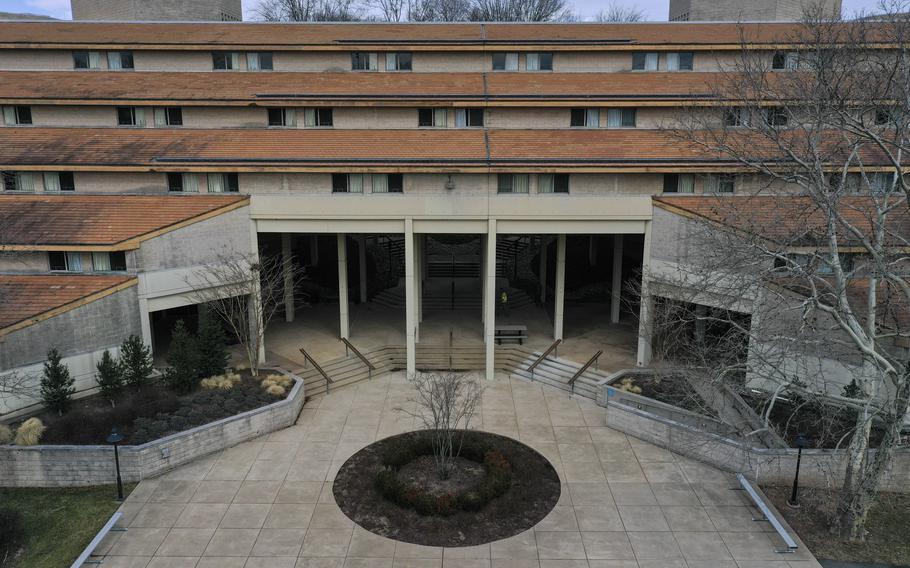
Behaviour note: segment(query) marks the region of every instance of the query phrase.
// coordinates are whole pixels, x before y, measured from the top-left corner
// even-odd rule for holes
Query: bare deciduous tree
[[[605,23],[640,22],[646,20],[644,11],[636,6],[632,6],[611,2],[606,8],[595,15],[595,21]]]
[[[259,20],[277,22],[333,22],[356,21],[362,19],[361,8],[355,0],[261,0],[254,10]]]
[[[474,21],[505,22],[545,22],[570,20],[574,18],[566,0],[472,0],[470,19]]]
[[[478,381],[473,375],[448,371],[446,372],[419,372],[409,379],[416,392],[415,398],[409,400],[415,408],[399,408],[398,410],[417,419],[429,433],[432,441],[434,461],[440,478],[447,479],[451,474],[455,459],[459,456],[464,436],[482,399],[483,390]]]
[[[743,179],[758,196],[718,200],[711,211],[689,223],[687,251],[695,251],[675,274],[651,275],[668,290],[689,290],[687,302],[719,306],[721,310],[683,315],[687,325],[719,325],[736,333],[748,348],[748,365],[724,360],[716,349],[682,364],[714,365],[741,382],[745,373],[771,391],[772,400],[786,390],[807,397],[822,397],[834,374],[850,378],[855,388],[841,401],[855,410],[855,425],[846,444],[844,473],[832,526],[845,538],[863,540],[867,514],[900,440],[910,401],[910,320],[910,280],[907,269],[910,234],[908,223],[908,181],[903,174],[910,122],[910,22],[893,11],[872,21],[845,23],[809,13],[797,34],[783,42],[797,47],[774,56],[744,47],[738,61],[721,73],[714,96],[738,102],[721,117],[693,108],[669,131],[683,143],[750,174]],[[876,451],[869,451],[873,422],[884,432]],[[732,317],[747,303],[753,304],[751,321]]]

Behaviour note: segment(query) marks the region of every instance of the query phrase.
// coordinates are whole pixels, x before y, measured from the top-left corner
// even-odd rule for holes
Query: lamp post
[[[116,474],[118,501],[123,501],[123,489],[120,469],[119,458],[118,444],[123,441],[124,437],[119,431],[117,427],[113,426],[110,435],[106,438],[106,442],[113,445],[114,450]]]
[[[804,433],[799,433],[794,441],[794,444],[798,449],[796,467],[793,483],[791,496],[787,503],[791,508],[799,508],[800,506],[798,499],[798,484],[801,461],[801,456],[802,450],[810,446],[810,442],[808,438]]]

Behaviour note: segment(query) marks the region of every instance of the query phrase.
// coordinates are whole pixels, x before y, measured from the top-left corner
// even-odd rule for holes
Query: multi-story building
[[[842,0],[750,0],[746,2],[739,0],[670,0],[669,9],[669,18],[670,22],[704,21],[752,22],[765,21],[801,21],[809,10],[814,11],[819,8],[831,18],[841,17]]]
[[[770,69],[786,71],[788,59],[780,40],[793,32],[794,24],[533,24],[267,24],[0,22],[0,168],[3,178],[0,212],[19,223],[0,239],[7,256],[0,265],[0,290],[19,290],[0,301],[0,364],[7,370],[32,368],[56,339],[73,330],[101,325],[93,307],[117,294],[129,297],[116,306],[123,327],[60,346],[68,360],[80,358],[80,389],[90,388],[93,359],[136,331],[160,353],[174,318],[192,316],[188,272],[223,255],[280,254],[308,267],[307,303],[288,293],[283,322],[272,322],[265,343],[270,353],[293,360],[301,344],[313,349],[342,337],[364,346],[398,342],[406,348],[408,372],[416,369],[418,344],[465,341],[483,348],[481,367],[494,371],[498,322],[526,324],[530,343],[543,347],[562,339],[561,352],[584,361],[597,348],[608,349],[615,368],[648,363],[648,340],[626,316],[637,316],[637,301],[624,292],[651,264],[655,195],[742,193],[760,185],[753,177],[740,174],[728,158],[710,155],[662,130],[682,113],[698,112],[720,124],[731,119],[727,102],[716,98],[712,78],[739,55],[743,29]],[[53,333],[33,333],[37,326],[57,326]],[[516,314],[520,303],[541,305]]]
[[[70,0],[73,20],[114,21],[242,21],[242,9],[241,0],[195,0],[191,1],[177,0]]]

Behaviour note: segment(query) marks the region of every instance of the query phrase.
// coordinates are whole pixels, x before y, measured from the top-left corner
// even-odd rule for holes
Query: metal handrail
[[[568,384],[571,388],[574,394],[574,384],[582,374],[588,370],[588,368],[595,364],[596,362],[603,353],[603,350],[598,350],[585,364],[568,382]]]
[[[372,371],[377,368],[361,353],[350,342],[347,338],[341,337],[339,339],[345,344],[346,350],[346,356],[348,353],[348,349],[352,352],[367,366],[368,370],[368,378],[371,379],[372,377]]]
[[[535,379],[534,378],[534,371],[537,366],[544,361],[549,354],[557,349],[557,348],[561,343],[563,339],[557,339],[554,343],[549,346],[538,359],[533,362],[528,368],[531,375],[531,380]]]
[[[299,351],[304,356],[305,360],[308,360],[326,381],[326,392],[328,395],[330,388],[330,384],[333,382],[330,378],[313,357],[306,352],[304,348],[300,348]]]
[[[103,539],[107,536],[109,532],[126,532],[127,528],[119,528],[115,527],[116,523],[123,517],[123,512],[116,512],[110,518],[89,544],[72,564],[70,568],[80,568],[87,564],[101,564],[102,562],[98,560],[89,560],[90,557],[94,556],[94,551],[100,544]]]

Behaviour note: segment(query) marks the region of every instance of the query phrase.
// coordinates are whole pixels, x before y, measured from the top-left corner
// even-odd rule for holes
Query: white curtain
[[[363,174],[349,174],[349,189],[348,187],[350,193],[363,193]]]
[[[518,71],[518,52],[510,52],[506,53],[505,70],[510,71]]]
[[[67,269],[68,271],[81,272],[83,271],[82,262],[82,257],[81,253],[77,252],[66,252]]]
[[[374,70],[374,71],[378,69],[378,54],[374,52],[369,54],[369,70]]]
[[[398,69],[398,60],[397,53],[391,52],[386,53],[386,70],[393,71]]]
[[[526,56],[526,67],[528,71],[535,71],[540,70],[540,57],[538,53],[528,53]]]
[[[99,272],[107,272],[111,270],[110,257],[109,253],[105,252],[93,252],[92,255],[93,266],[93,270]]]
[[[513,174],[513,193],[521,193],[525,194],[529,193],[529,178],[528,174]]]
[[[620,128],[622,125],[622,109],[608,109],[608,128]]]
[[[122,69],[122,60],[120,52],[107,52],[108,65],[109,69],[116,70]]]
[[[154,123],[156,127],[163,127],[167,125],[166,109],[162,108],[154,108]]]
[[[297,125],[296,111],[293,109],[284,109],[284,118],[285,126],[292,127],[296,127]]]
[[[679,71],[679,53],[672,52],[667,54],[667,69],[670,71]]]
[[[447,109],[433,109],[433,125],[436,127],[443,127],[447,126]]]
[[[146,126],[145,112],[145,108],[137,108],[133,109],[135,120],[135,126]]]
[[[96,69],[100,68],[100,58],[101,60],[100,52],[95,51],[91,51],[89,54],[89,68]]]
[[[538,193],[554,193],[554,174],[538,174]]]
[[[388,193],[389,188],[388,185],[388,178],[387,174],[372,174],[372,193]]]
[[[467,116],[466,109],[456,109],[455,114],[456,123],[456,127],[467,127]]]
[[[260,70],[260,61],[258,52],[247,52],[247,66],[248,70],[252,71],[256,71]]]
[[[645,63],[645,70],[650,71],[654,71],[658,70],[658,53],[647,53]]]
[[[585,114],[585,127],[599,127],[599,109],[586,109]]]
[[[207,176],[208,193],[224,193],[224,179],[223,175],[215,173],[208,173]]]
[[[231,55],[231,65],[230,69],[236,70],[239,69],[240,54],[237,52],[232,52]]]
[[[47,192],[57,192],[61,191],[61,187],[60,183],[59,174],[56,172],[48,172],[43,174],[44,184],[44,190]]]
[[[304,125],[307,127],[316,127],[316,109],[310,108],[304,109]]]
[[[183,176],[183,191],[186,192],[194,192],[194,193],[199,191],[199,182],[197,174],[189,173],[184,173]]]
[[[24,192],[34,192],[34,181],[33,177],[31,173],[18,173],[17,176],[17,189]]]
[[[17,116],[15,107],[5,106],[3,109],[3,114],[4,124],[10,126],[17,124]]]
[[[680,174],[678,178],[678,193],[694,193],[694,176],[690,174]]]

